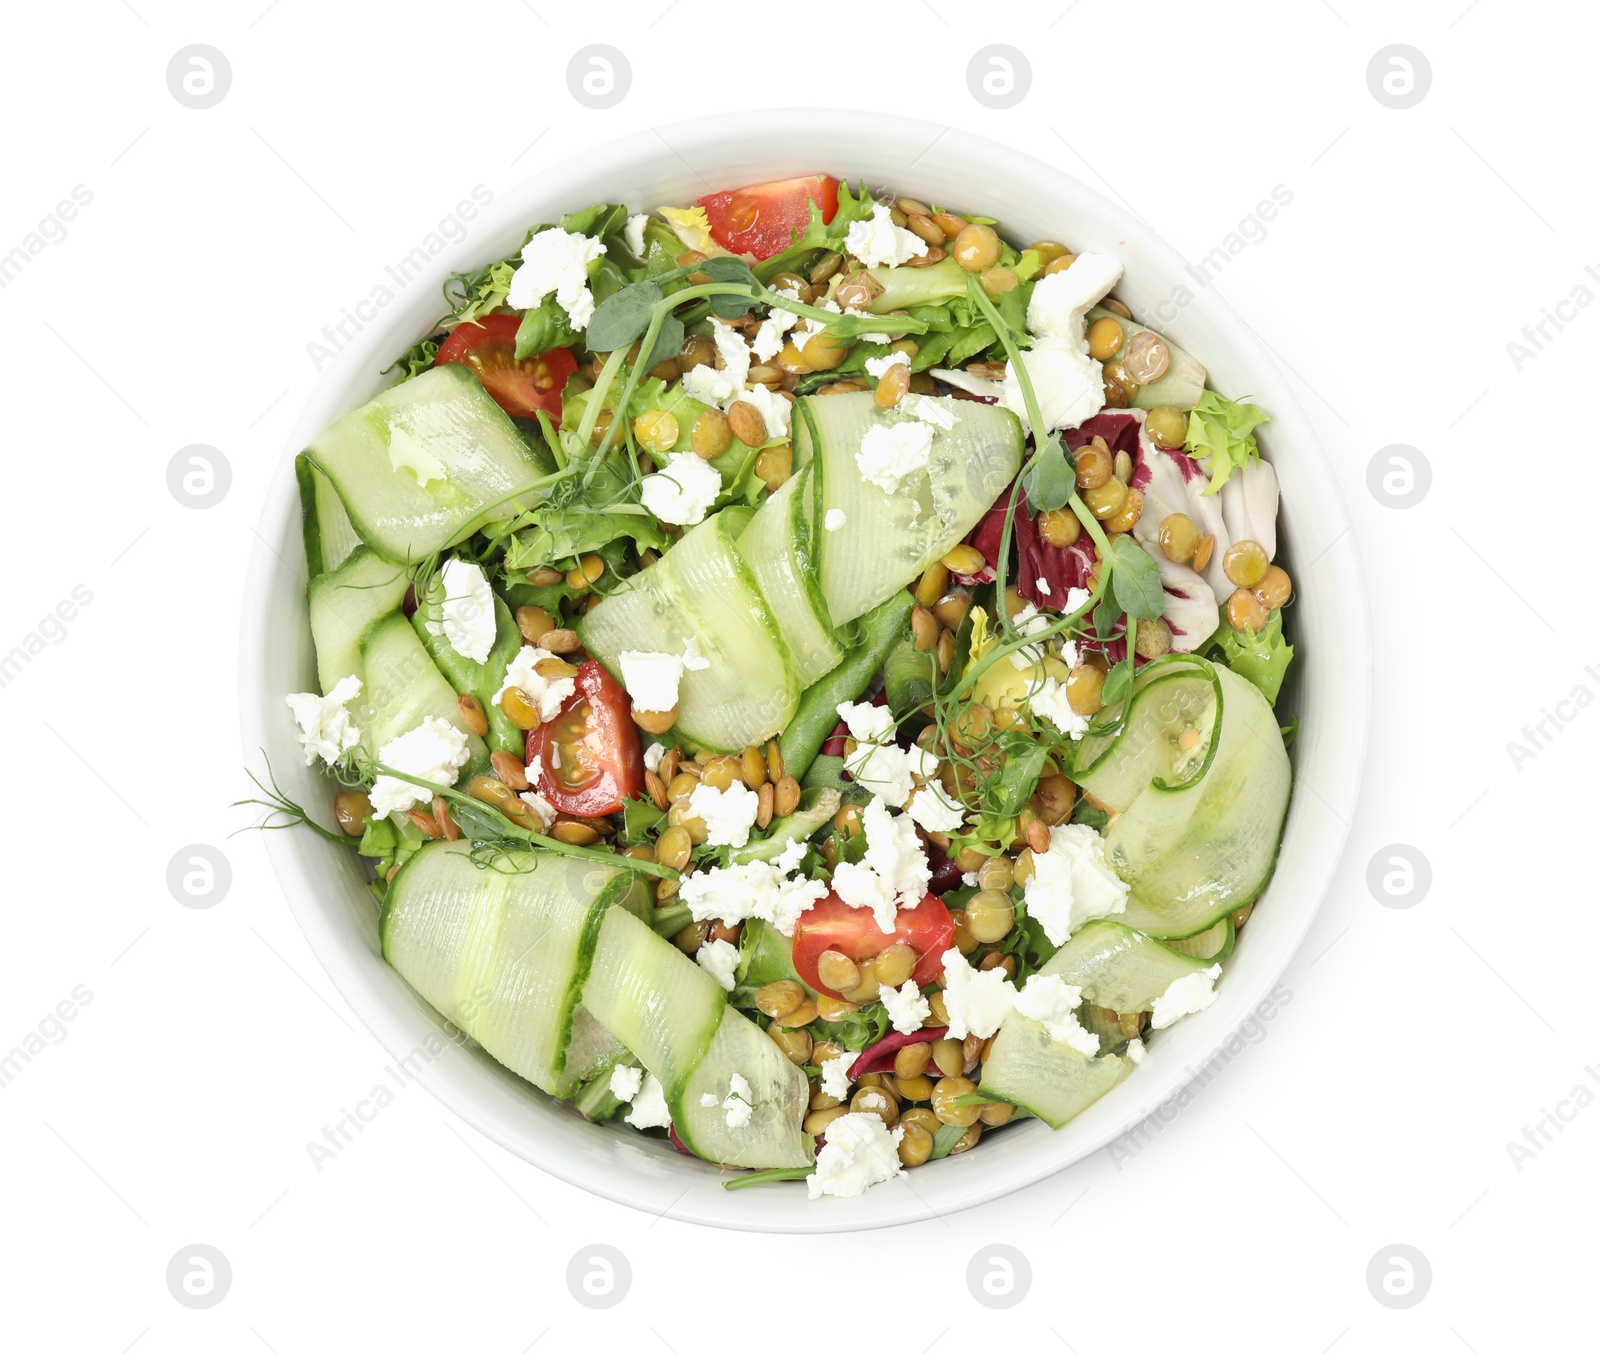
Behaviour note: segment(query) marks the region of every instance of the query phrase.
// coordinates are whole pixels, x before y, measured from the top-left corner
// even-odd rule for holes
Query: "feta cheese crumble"
[[[894,728],[894,716],[888,705],[876,705],[866,702],[855,703],[845,702],[839,704],[836,709],[839,719],[845,723],[851,737],[860,742],[878,742],[889,736]]]
[[[806,851],[805,842],[794,842],[773,862],[755,862],[700,871],[684,879],[678,895],[689,908],[694,921],[714,920],[733,925],[753,917],[772,925],[781,935],[792,936],[799,917],[829,893],[828,883],[801,878],[786,878],[795,868]]]
[[[937,784],[930,784],[916,791],[908,808],[909,816],[927,832],[951,833],[958,832],[965,823],[965,815],[960,806],[953,802],[941,786]]]
[[[930,879],[930,868],[913,819],[908,816],[892,816],[883,799],[875,798],[864,811],[863,824],[868,845],[863,862],[882,878],[893,892],[900,908],[915,908],[926,895]]]
[[[837,508],[832,508],[826,512],[824,520],[824,529],[830,532],[835,532],[843,528],[847,519],[844,510]]]
[[[588,284],[587,266],[605,253],[602,241],[553,227],[535,234],[522,249],[520,264],[512,276],[506,300],[508,305],[519,310],[536,309],[552,292],[577,331],[586,328],[595,310],[595,300]]]
[[[1051,595],[1051,589],[1047,579],[1043,577],[1038,577],[1035,581],[1036,589],[1043,595],[1047,597]]]
[[[482,568],[476,564],[453,558],[445,562],[441,575],[443,594],[440,619],[425,622],[431,634],[442,636],[457,654],[479,665],[486,662],[496,637],[496,620],[494,594]]]
[[[1025,885],[1024,894],[1028,915],[1038,921],[1051,943],[1060,946],[1087,921],[1124,912],[1130,887],[1110,868],[1103,838],[1085,823],[1051,827],[1049,851],[1033,855],[1033,870]]]
[[[1143,1061],[1147,1050],[1142,1038],[1136,1037],[1130,1040],[1125,1052],[1130,1061],[1137,1065]]]
[[[898,365],[909,367],[911,363],[909,355],[903,351],[894,351],[884,356],[865,359],[865,368],[868,374],[875,378],[882,378],[889,370]]]
[[[849,1069],[853,1063],[853,1055],[841,1054],[825,1061],[821,1064],[820,1089],[826,1094],[841,1102],[848,1100],[850,1095],[851,1078],[849,1074]]]
[[[874,205],[872,218],[851,222],[846,231],[845,250],[868,267],[903,265],[912,258],[927,255],[929,245],[912,231],[894,225],[889,207],[880,203]]]
[[[800,315],[773,305],[768,315],[760,324],[751,342],[751,348],[757,358],[767,363],[782,350],[788,334],[801,320]],[[794,286],[777,289],[776,294],[799,302],[799,292]]]
[[[720,1106],[725,1111],[724,1120],[729,1128],[744,1128],[750,1123],[754,1108],[752,1087],[740,1073],[732,1073],[728,1095],[720,1101],[714,1092],[703,1093],[700,1098],[701,1107],[714,1108]]]
[[[763,385],[757,384],[744,391],[739,398],[753,406],[762,416],[765,423],[767,441],[777,441],[789,438],[792,407],[789,401],[780,394]]]
[[[361,692],[362,684],[360,677],[351,675],[340,679],[326,696],[308,692],[287,695],[286,701],[299,728],[299,735],[307,766],[313,765],[319,757],[331,765],[359,742],[360,733],[345,706]]]
[[[667,749],[663,744],[652,742],[649,747],[645,749],[643,756],[644,763],[647,770],[657,772]]]
[[[1006,980],[1007,975],[1003,967],[976,971],[969,966],[958,948],[952,947],[941,958],[946,981],[945,1005],[949,1018],[949,1038],[964,1039],[970,1033],[984,1039],[992,1036],[1012,1009],[1017,992]]]
[[[898,1157],[898,1146],[905,1130],[898,1126],[891,1132],[876,1113],[851,1112],[834,1119],[827,1127],[825,1144],[817,1155],[815,1172],[806,1178],[808,1197],[813,1200],[824,1196],[857,1197],[874,1185],[905,1173]]]
[[[654,1074],[647,1074],[642,1086],[631,1101],[632,1108],[624,1121],[635,1128],[670,1127],[671,1115],[665,1100],[663,1086]]]
[[[637,1066],[619,1063],[613,1067],[608,1083],[610,1092],[615,1098],[624,1103],[631,1103],[638,1094],[642,1086],[644,1074],[643,1069]]]
[[[1214,985],[1222,970],[1220,965],[1212,965],[1210,968],[1186,975],[1173,981],[1162,995],[1155,999],[1152,1009],[1150,1026],[1154,1031],[1167,1028],[1183,1016],[1203,1011],[1213,1004],[1217,996]]]
[[[702,521],[722,490],[722,475],[709,463],[691,451],[671,454],[664,469],[643,477],[641,484],[641,498],[644,506],[660,520],[673,525],[694,526]]]
[[[636,710],[648,713],[664,713],[670,711],[678,704],[680,683],[686,666],[682,657],[668,653],[625,650],[618,655],[624,686]]]
[[[538,713],[541,722],[547,722],[555,717],[562,705],[575,692],[575,679],[569,676],[552,678],[541,675],[536,669],[540,662],[558,657],[548,650],[524,644],[508,665],[505,679],[492,701],[497,705],[508,690],[517,689]]]
[[[879,998],[882,1003],[894,1029],[901,1034],[911,1034],[920,1028],[931,1013],[931,1007],[927,999],[920,991],[914,979],[909,978],[898,988],[885,987],[880,989]]]
[[[378,760],[398,771],[444,786],[452,786],[471,755],[467,733],[436,716],[426,716],[417,726],[380,747]],[[380,818],[431,799],[432,791],[390,775],[379,774],[369,795],[374,815]]]
[[[855,459],[862,478],[892,495],[897,492],[902,480],[928,467],[934,428],[918,419],[888,425],[876,424],[864,435]]]
[[[1082,999],[1081,989],[1056,975],[1035,974],[1029,977],[1014,999],[1015,1011],[1044,1025],[1054,1041],[1062,1043],[1091,1058],[1099,1055],[1099,1037],[1085,1028],[1076,1016],[1076,1010]]]
[[[726,789],[720,790],[713,786],[702,784],[696,786],[688,800],[691,814],[705,822],[708,842],[712,846],[742,847],[746,844],[758,813],[759,796],[740,781],[735,781]]]
[[[1051,722],[1063,733],[1075,740],[1081,740],[1090,725],[1090,717],[1079,714],[1072,709],[1065,684],[1052,677],[1046,676],[1039,688],[1028,695],[1027,703],[1033,713]]]
[[[725,940],[711,940],[696,952],[695,959],[698,965],[715,979],[725,991],[733,991],[736,984],[735,976],[740,960],[739,948]]]
[[[643,259],[646,254],[644,234],[649,218],[646,213],[631,215],[628,219],[623,232],[626,245],[636,257]]]

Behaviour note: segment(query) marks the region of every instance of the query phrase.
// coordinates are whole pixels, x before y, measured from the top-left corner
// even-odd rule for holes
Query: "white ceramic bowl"
[[[328,803],[328,784],[302,765],[283,694],[313,687],[314,662],[306,615],[298,498],[290,459],[317,431],[388,384],[379,371],[437,320],[444,278],[514,252],[529,225],[600,200],[639,207],[684,202],[713,189],[822,170],[928,201],[992,213],[1015,242],[1048,237],[1121,258],[1127,273],[1117,292],[1137,314],[1198,355],[1222,392],[1251,393],[1273,416],[1262,438],[1283,487],[1280,539],[1298,594],[1291,621],[1299,650],[1287,698],[1302,723],[1292,750],[1297,782],[1276,873],[1228,965],[1215,1006],[1156,1037],[1136,1074],[1059,1132],[1029,1122],[990,1137],[974,1152],[918,1169],[857,1199],[809,1201],[796,1186],[724,1191],[725,1173],[621,1127],[596,1128],[506,1071],[476,1047],[444,1042],[438,1056],[413,1058],[427,1087],[464,1120],[535,1165],[597,1194],[676,1219],[741,1229],[804,1232],[867,1228],[920,1220],[1001,1197],[1082,1159],[1161,1105],[1244,1023],[1275,983],[1308,929],[1336,867],[1356,798],[1369,725],[1370,641],[1363,583],[1345,509],[1309,422],[1279,371],[1245,324],[1208,290],[1179,305],[1194,285],[1179,256],[1124,211],[1056,169],[976,136],[906,119],[854,112],[742,113],[695,121],[591,150],[495,199],[464,242],[447,251],[324,372],[299,418],[263,510],[245,604],[241,664],[243,746],[252,767],[264,748],[286,793],[309,806]],[[354,855],[302,831],[266,834],[269,855],[300,925],[337,988],[394,1057],[439,1045],[448,1026],[380,957],[375,911]]]

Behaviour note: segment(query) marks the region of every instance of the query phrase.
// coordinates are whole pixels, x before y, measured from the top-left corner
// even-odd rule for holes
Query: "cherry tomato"
[[[816,201],[825,223],[831,222],[837,210],[839,180],[819,174],[717,192],[698,199],[698,204],[705,209],[711,235],[721,245],[735,254],[750,254],[760,261],[789,248],[796,233],[804,234],[810,219],[809,201]]]
[[[493,314],[457,326],[437,351],[435,366],[458,362],[471,370],[498,404],[510,415],[532,418],[541,410],[558,422],[561,415],[563,388],[578,364],[567,348],[557,348],[538,356],[515,360],[515,337],[521,321],[517,315]]]
[[[929,893],[915,908],[900,910],[894,932],[883,933],[869,909],[852,907],[831,893],[798,919],[793,939],[792,958],[796,970],[807,985],[829,996],[843,996],[819,983],[818,959],[825,950],[834,949],[857,961],[868,959],[897,943],[909,944],[918,957],[913,976],[919,987],[933,981],[942,969],[942,956],[952,943],[952,923],[948,909],[939,898]]]
[[[554,718],[527,732],[526,755],[529,766],[538,757],[542,766],[536,789],[560,812],[593,818],[620,810],[625,800],[640,794],[644,783],[644,768],[637,726],[633,723],[626,694],[597,661],[590,660],[577,669],[574,691]]]

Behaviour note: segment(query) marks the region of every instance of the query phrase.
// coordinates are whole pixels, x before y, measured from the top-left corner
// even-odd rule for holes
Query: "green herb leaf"
[[[586,331],[586,343],[593,352],[608,352],[627,347],[644,334],[649,325],[654,308],[665,299],[665,293],[658,279],[647,279],[625,287],[598,305]],[[519,356],[521,347],[519,331]]]
[[[685,338],[685,325],[676,315],[668,314],[663,319],[650,355],[641,360],[641,367],[647,371],[657,363],[670,358],[675,358],[682,349]]]
[[[1231,476],[1234,470],[1258,459],[1259,453],[1253,429],[1269,417],[1262,409],[1247,403],[1236,403],[1206,389],[1190,414],[1184,450],[1206,465],[1212,476],[1204,494],[1215,494]]]
[[[1109,639],[1115,632],[1116,623],[1123,613],[1122,608],[1116,602],[1113,588],[1106,593],[1094,611],[1094,627],[1096,637],[1101,640]]]
[[[1101,698],[1105,706],[1113,706],[1125,700],[1132,687],[1132,666],[1130,662],[1123,662],[1115,665],[1108,674],[1102,687]]]
[[[1111,579],[1111,589],[1123,611],[1133,618],[1152,619],[1161,616],[1165,607],[1165,596],[1158,567],[1151,557],[1130,535],[1120,534],[1112,539],[1113,572]]]
[[[1295,651],[1282,634],[1282,611],[1273,611],[1265,628],[1260,631],[1236,631],[1229,622],[1224,607],[1218,628],[1205,651],[1257,687],[1271,704],[1275,703]]]
[[[1023,485],[1030,507],[1037,512],[1049,512],[1063,507],[1071,496],[1075,482],[1075,471],[1066,456],[1060,438],[1051,433],[1040,444],[1023,472]]]

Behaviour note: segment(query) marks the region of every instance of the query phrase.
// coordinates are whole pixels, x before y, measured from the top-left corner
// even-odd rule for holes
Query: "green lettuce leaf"
[[[1190,455],[1205,463],[1212,476],[1205,494],[1215,494],[1237,469],[1257,460],[1259,453],[1253,429],[1270,417],[1258,407],[1247,403],[1235,403],[1207,389],[1189,416],[1185,448]]]
[[[1288,668],[1294,656],[1294,648],[1282,636],[1282,611],[1273,611],[1265,629],[1237,631],[1229,624],[1224,610],[1218,630],[1206,649],[1208,655],[1257,687],[1271,704],[1275,703]]]

